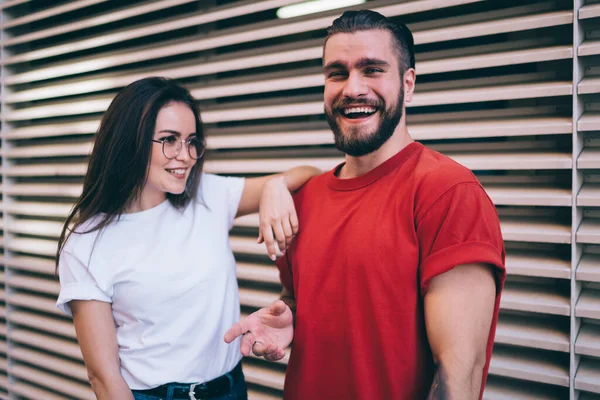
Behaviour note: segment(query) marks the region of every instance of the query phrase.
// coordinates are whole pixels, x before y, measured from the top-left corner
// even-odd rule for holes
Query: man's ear
[[[409,68],[403,75],[402,80],[403,78],[404,96],[404,102],[411,102],[414,92],[416,80],[416,72],[414,68]]]

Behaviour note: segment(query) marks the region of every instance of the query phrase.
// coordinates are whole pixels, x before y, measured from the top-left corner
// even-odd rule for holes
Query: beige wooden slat
[[[0,10],[5,10],[15,6],[23,4],[32,1],[30,0],[5,0],[1,3],[0,4]]]
[[[94,71],[147,60],[173,56],[266,39],[307,32],[318,29],[323,29],[330,25],[333,18],[329,16],[325,17],[312,17],[308,19],[269,23],[260,23],[222,31],[216,36],[207,38],[203,35],[189,38],[183,43],[178,39],[169,41],[135,50],[129,49],[120,52],[89,57],[80,61],[65,63],[19,74],[15,74],[4,79],[6,84],[15,84],[53,78],[80,73]],[[372,4],[372,9],[389,17],[397,15],[403,15],[448,7],[455,5],[478,2],[482,0],[419,0],[410,2],[379,7],[380,2]],[[552,24],[564,24],[564,16],[556,15],[544,22]],[[440,38],[448,37],[452,32],[451,28],[445,30],[445,36],[436,33]],[[415,42],[418,42],[418,33],[415,32]],[[536,21],[521,21],[525,24]],[[504,29],[510,29],[510,25],[506,25]]]
[[[44,10],[28,14],[22,17],[12,19],[2,23],[1,28],[6,29],[27,24],[49,18],[69,12],[81,9],[93,5],[105,2],[106,0],[81,0],[77,1],[71,1],[66,4],[50,7]]]
[[[600,4],[586,4],[580,8],[578,14],[579,19],[585,19],[596,18],[600,17]]]
[[[590,356],[595,357],[600,357],[600,326],[593,324],[588,323],[584,323],[581,328],[576,338],[575,345],[575,352],[578,354]]]
[[[561,324],[551,319],[534,318],[514,315],[507,315],[503,314],[499,318],[496,332],[495,343],[532,348],[564,352],[568,353],[570,349],[568,324]]]
[[[234,253],[238,253],[254,255],[259,255],[263,256],[268,257],[265,245],[256,243],[256,238],[248,237],[234,236],[230,236],[230,244],[232,249]],[[278,256],[282,255],[278,251]]]
[[[8,65],[36,60],[93,48],[121,42],[122,41],[145,37],[151,35],[172,31],[188,27],[198,26],[239,16],[246,15],[300,2],[304,0],[269,0],[263,1],[246,2],[232,6],[228,5],[188,16],[175,19],[170,18],[166,21],[157,22],[138,27],[132,27],[128,29],[102,35],[68,43],[45,48],[9,57],[5,60],[4,65]]]
[[[282,397],[282,395],[274,395],[270,393],[261,392],[256,390],[256,389],[252,388],[248,389],[248,399],[251,400],[280,400]]]
[[[496,205],[551,206],[571,206],[571,195],[570,190],[547,187],[513,187],[505,184],[503,185],[485,185],[486,191]],[[63,203],[21,202],[15,203],[4,206],[4,213],[33,216],[37,215],[42,216],[66,217],[72,208],[72,205]]]
[[[435,59],[419,62],[416,67],[420,76],[435,73],[510,65],[568,58],[572,58],[572,46],[555,46],[547,48],[539,48],[474,55],[463,55],[439,60]],[[275,63],[282,63],[289,59],[295,61],[318,59],[322,54],[322,46],[320,42],[317,46],[295,50],[291,50],[258,56],[241,52],[239,56],[232,55],[230,60],[204,62],[193,66],[175,66],[153,71],[151,75],[166,76],[178,79],[210,73],[269,65]],[[148,76],[149,72],[82,80],[78,79],[56,85],[51,85],[7,94],[4,100],[8,103],[54,98],[122,87],[144,76]],[[242,85],[234,80],[231,84],[193,89],[192,94],[198,99],[206,99],[216,97],[230,96],[236,93],[259,93],[266,90],[265,85],[268,85],[269,91],[324,85],[321,70],[309,76],[299,72],[285,80],[263,81],[256,79]],[[215,72],[215,63],[220,67]]]
[[[279,293],[275,292],[270,292],[242,287],[240,287],[239,292],[240,301],[243,306],[258,308],[266,307],[279,298]]]
[[[483,400],[564,400],[566,393],[555,386],[536,384],[531,382],[518,380],[512,380],[490,376],[487,381],[483,396]]]
[[[596,244],[600,244],[600,220],[596,220],[584,219],[577,231],[576,239],[578,243]]]
[[[26,126],[3,131],[3,137],[6,139],[23,139],[55,136],[74,135],[93,134],[98,128],[100,120],[98,119],[93,119],[89,120],[83,120],[72,122],[64,122],[38,125]]]
[[[498,153],[479,152],[475,153],[446,154],[451,158],[470,169],[477,170],[515,170],[570,169],[572,164],[570,154],[559,152],[515,152]],[[341,158],[287,158],[283,159],[275,159],[247,160],[242,159],[226,160],[210,160],[205,163],[205,172],[222,174],[251,173],[267,173],[280,172],[299,165],[313,165],[324,171],[332,169],[344,160]],[[57,165],[51,165],[50,171],[70,171],[75,169],[69,169],[65,166]],[[29,169],[37,175],[43,175],[44,171],[33,167]],[[22,171],[12,172],[13,176],[18,176]]]
[[[14,288],[28,289],[37,293],[41,293],[53,295],[57,296],[60,290],[60,286],[58,280],[53,280],[34,277],[30,277],[25,275],[14,275],[10,277],[7,283]]]
[[[547,285],[536,285],[521,283],[511,283],[505,284],[501,299],[501,309],[513,311],[519,311],[566,316],[570,316],[570,302],[568,294],[559,293],[556,287]]]
[[[585,41],[579,45],[578,50],[578,55],[583,57],[584,56],[589,56],[596,55],[600,54],[600,40],[587,40]]]
[[[4,247],[9,250],[26,253],[26,254],[35,255],[47,256],[52,257],[56,255],[57,246],[57,242],[53,240],[37,239],[22,238],[18,237],[19,238],[14,238]]]
[[[500,220],[504,240],[530,242],[559,243],[570,244],[571,237],[570,226],[558,222],[553,220],[543,220],[531,218],[527,218],[507,217],[501,216]],[[252,214],[241,218],[237,218],[234,222],[234,226],[258,228],[259,221],[258,214]],[[251,249],[260,247],[255,247],[252,239],[246,239],[244,246],[248,246]],[[237,245],[242,246],[241,242]]]
[[[50,197],[79,197],[82,192],[82,184],[42,183],[14,183],[4,189],[4,194],[12,196],[27,196]]]
[[[163,0],[159,1],[150,1],[139,5],[126,8],[111,10],[105,13],[82,20],[67,23],[41,30],[37,30],[31,33],[23,34],[0,41],[0,44],[8,47],[23,43],[29,42],[80,30],[103,25],[153,12],[192,2],[196,0]]]
[[[22,293],[12,293],[8,300],[10,305],[23,307],[42,312],[60,316],[65,316],[56,306],[56,298],[49,298]]]
[[[247,382],[279,390],[283,390],[284,377],[284,373],[258,364],[259,363],[253,363],[245,362],[243,365],[243,371]]]
[[[600,394],[600,360],[583,359],[580,364],[575,376],[574,388],[578,390],[583,390]]]
[[[10,168],[5,171],[5,176],[16,177],[52,176],[84,176],[87,169],[87,163],[72,163],[70,164],[39,164],[16,166]]]
[[[600,169],[600,149],[592,148],[585,148],[579,156],[577,162],[577,168],[582,169]]]
[[[89,382],[89,380],[86,369],[82,362],[76,362],[62,359],[29,349],[21,347],[16,347],[11,350],[11,359],[32,364],[50,371],[58,373],[71,378],[79,380],[85,383]]]
[[[579,298],[576,305],[575,310],[575,316],[581,318],[585,318],[600,319],[600,292],[589,289],[584,289]]]
[[[11,392],[30,399],[58,400],[64,400],[64,395],[58,395],[54,393],[48,391],[34,386],[26,382],[18,381],[19,382],[9,383],[8,387]]]
[[[28,271],[40,273],[54,276],[55,269],[55,265],[54,260],[48,259],[44,259],[37,257],[30,257],[14,255],[8,259],[6,259],[2,256],[0,258],[0,262],[7,267],[18,270]]]
[[[58,238],[62,228],[62,223],[55,221],[41,221],[21,219],[15,219],[9,224],[11,225],[5,227],[5,230],[13,233],[17,233]]]
[[[454,82],[438,90],[428,90],[425,83],[415,94],[408,107],[450,104],[559,96],[571,95],[573,85],[568,82],[529,82],[525,84],[509,84],[475,87],[455,88],[451,86],[463,86],[461,82]],[[320,73],[314,75],[262,80],[226,85],[218,85],[200,90],[192,90],[192,94],[199,99],[268,92],[274,90],[280,90],[322,86],[324,77]],[[277,105],[215,110],[206,110],[202,112],[202,118],[205,123],[213,123],[227,121],[237,121],[298,115],[323,114],[323,101],[315,101],[310,103]],[[105,112],[113,98],[101,96],[79,101],[75,103],[69,100],[56,102],[48,105],[30,107],[4,113],[5,119],[9,121],[27,120],[60,116],[66,116]]]
[[[501,217],[501,227],[504,240],[530,242],[559,243],[567,244],[571,242],[571,236],[570,227],[554,220],[529,219],[525,218],[507,217]]]
[[[590,183],[585,183],[579,192],[577,196],[577,205],[587,207],[600,207],[600,184]]]
[[[38,333],[33,332],[22,329],[11,329],[10,340],[21,344],[27,347],[38,348],[80,361],[82,358],[81,350],[76,342]]]
[[[576,280],[581,281],[600,282],[600,255],[590,254],[584,254],[580,261],[576,271]]]
[[[4,204],[1,206],[2,210],[5,214],[11,214],[33,216],[61,217],[66,217],[72,208],[72,204],[60,203],[36,202],[14,202],[9,204]]]
[[[44,316],[21,310],[13,310],[10,315],[10,322],[13,324],[30,327],[36,329],[45,331],[53,334],[68,337],[66,338],[76,339],[75,330],[71,321],[69,320],[58,319]]]
[[[530,118],[509,118],[472,121],[461,121],[411,124],[409,129],[412,137],[416,140],[426,140],[464,138],[509,136],[548,135],[570,133],[572,129],[571,119],[556,117],[532,117]],[[318,128],[302,130],[298,129],[284,130],[267,133],[252,133],[229,135],[217,135],[209,136],[207,143],[209,148],[215,149],[296,146],[322,144],[333,144],[333,135],[329,128]]]
[[[17,147],[9,150],[5,149],[1,151],[2,157],[6,159],[25,158],[55,157],[81,155],[90,155],[93,146],[90,140],[89,142],[48,145],[29,146]]]
[[[580,81],[578,85],[578,94],[585,94],[600,93],[600,78],[592,77],[586,77]]]
[[[434,43],[489,35],[555,26],[570,24],[573,19],[573,12],[569,11],[556,11],[547,13],[495,20],[489,20],[481,22],[461,24],[452,28],[452,33],[447,32],[447,28],[432,29],[424,32],[415,32],[415,44]],[[417,35],[420,37],[417,42]]]
[[[600,114],[594,113],[584,113],[578,121],[577,126],[579,131],[591,131],[598,130],[598,126],[600,126]],[[595,155],[598,156],[598,151]],[[592,168],[599,168],[597,167],[589,167]],[[581,167],[578,165],[579,169]]]
[[[280,284],[279,273],[276,267],[273,265],[270,266],[266,265],[255,264],[243,262],[237,262],[237,279],[259,282],[273,284]]]
[[[491,375],[544,383],[561,386],[569,387],[569,372],[568,363],[564,363],[561,357],[555,357],[553,353],[548,352],[526,351],[523,349],[495,348],[490,364],[489,373]]]
[[[570,269],[570,260],[564,260],[548,254],[539,253],[535,253],[531,251],[524,251],[508,250],[506,257],[506,267],[508,275],[514,275],[538,277],[556,278],[561,279],[570,279],[571,270]]]
[[[13,376],[21,379],[30,381],[42,386],[81,400],[95,400],[96,397],[88,384],[80,384],[68,379],[63,378],[56,375],[47,373],[33,368],[20,365],[15,365],[11,367],[10,372]]]
[[[571,206],[572,201],[571,190],[549,187],[532,187],[512,186],[508,184],[502,185],[485,185],[485,189],[495,205],[510,205],[533,206]]]

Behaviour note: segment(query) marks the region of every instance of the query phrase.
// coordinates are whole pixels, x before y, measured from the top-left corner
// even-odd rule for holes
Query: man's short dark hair
[[[410,68],[415,68],[414,44],[414,39],[412,33],[406,25],[402,23],[396,23],[379,13],[369,10],[361,10],[359,11],[346,11],[341,16],[334,20],[331,26],[327,28],[327,36],[325,42],[332,36],[339,33],[353,33],[358,31],[375,30],[388,30],[393,36],[398,56],[400,71],[402,75]]]

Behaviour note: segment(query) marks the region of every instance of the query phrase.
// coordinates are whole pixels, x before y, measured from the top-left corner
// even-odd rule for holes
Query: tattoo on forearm
[[[441,367],[438,367],[434,376],[433,382],[427,398],[427,400],[447,400],[448,398],[447,394],[445,378],[444,373]]]

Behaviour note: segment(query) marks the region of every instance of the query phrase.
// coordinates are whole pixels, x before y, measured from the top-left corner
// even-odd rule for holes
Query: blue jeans
[[[230,392],[228,394],[220,396],[207,398],[200,398],[197,400],[247,400],[247,388],[244,377],[242,372],[241,378],[239,378],[232,384]],[[135,400],[185,400],[189,399],[188,395],[184,397],[180,396],[174,396],[175,387],[181,387],[180,385],[173,383],[175,384],[169,384],[166,397],[162,397],[144,394],[143,391],[132,391]]]

